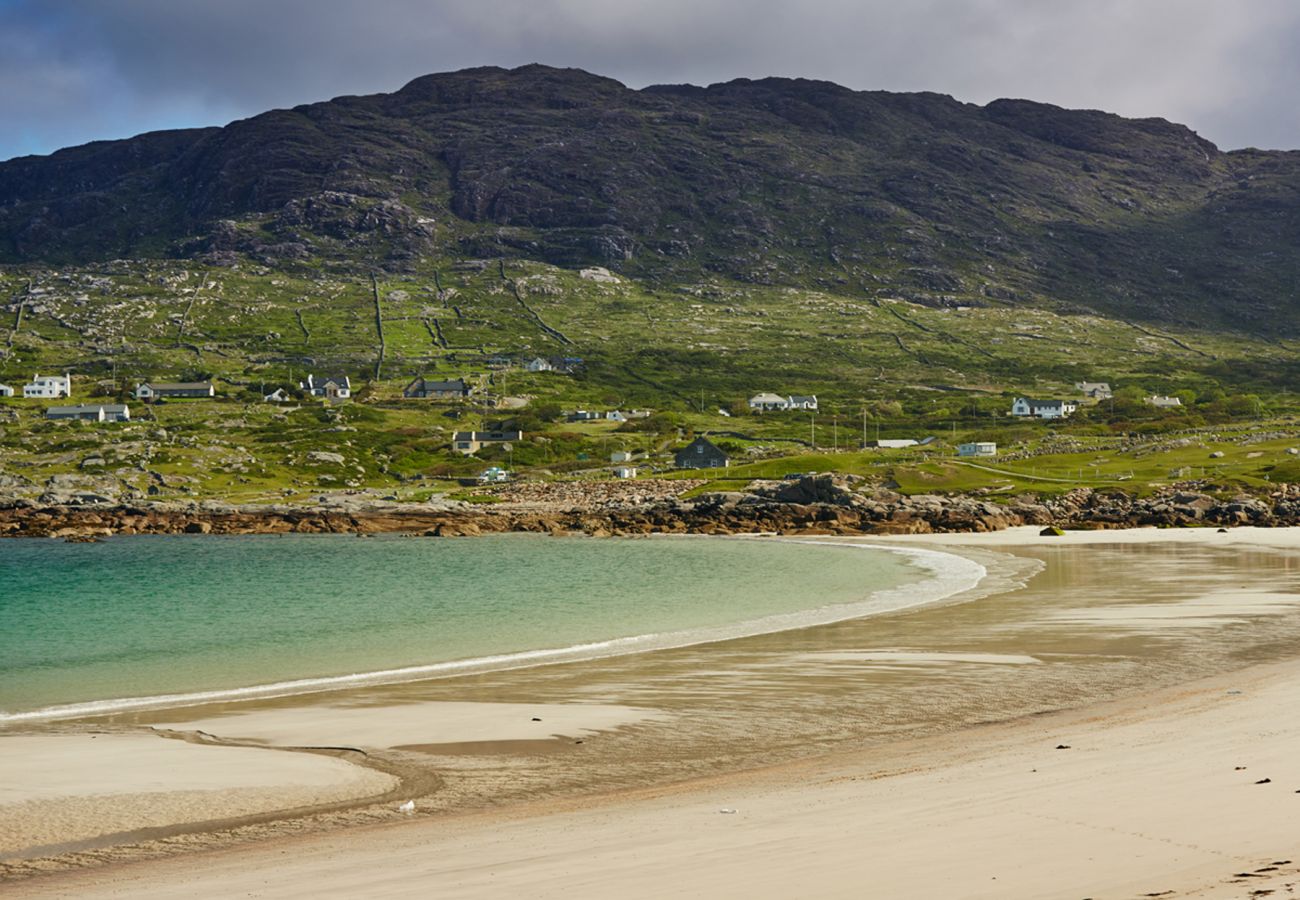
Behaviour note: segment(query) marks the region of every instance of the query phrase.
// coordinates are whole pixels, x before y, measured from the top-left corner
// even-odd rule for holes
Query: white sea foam
[[[983,564],[953,553],[924,548],[786,538],[761,538],[783,542],[887,552],[902,556],[928,574],[922,580],[872,593],[861,601],[823,606],[799,612],[776,614],[731,624],[618,638],[558,648],[534,650],[351,674],[292,680],[240,688],[101,700],[51,706],[35,710],[0,714],[0,726],[29,722],[99,716],[153,709],[199,705],[206,703],[272,698],[383,684],[389,684],[585,660],[682,647],[805,628],[937,604],[974,589],[988,573]]]

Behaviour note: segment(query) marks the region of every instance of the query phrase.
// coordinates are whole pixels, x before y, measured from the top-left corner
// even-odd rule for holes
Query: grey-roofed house
[[[685,447],[675,452],[675,465],[679,468],[724,468],[729,466],[729,456],[705,437],[698,437]]]
[[[454,399],[468,397],[472,393],[472,389],[463,379],[447,380],[429,380],[423,377],[417,377],[403,391],[403,397],[425,399],[429,398],[440,399]]]
[[[46,418],[53,420],[79,420],[101,422],[107,422],[130,421],[130,415],[129,408],[124,404],[83,404],[85,405],[49,407],[46,411]]]
[[[788,409],[790,401],[788,396],[783,396],[768,392],[762,392],[749,398],[748,405],[750,409],[758,411],[778,411]]]
[[[161,398],[209,398],[215,396],[215,386],[210,382],[200,382],[180,383],[146,382],[137,386],[134,392],[135,398],[147,402]]]
[[[1079,391],[1085,398],[1096,400],[1103,400],[1112,398],[1113,394],[1109,383],[1099,382],[1090,382],[1084,381],[1075,383],[1075,389]]]
[[[300,388],[312,396],[324,397],[328,399],[346,399],[350,397],[351,390],[350,377],[343,375],[324,377],[308,374],[304,382],[300,382]]]

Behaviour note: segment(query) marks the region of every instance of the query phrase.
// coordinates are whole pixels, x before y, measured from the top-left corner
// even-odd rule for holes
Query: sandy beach
[[[1300,661],[1289,658],[1299,598],[1291,579],[1299,530],[1073,532],[1056,539],[1019,528],[1009,533],[871,539],[982,552],[1061,555],[1060,546],[1107,548],[1091,584],[1087,556],[1075,564],[1078,596],[1061,593],[1047,573],[1028,590],[865,626],[847,623],[795,637],[767,636],[729,645],[420,686],[418,700],[393,688],[339,702],[167,712],[148,723],[170,734],[201,731],[242,746],[213,747],[142,735],[134,739],[200,753],[258,754],[228,764],[225,785],[247,793],[294,780],[265,761],[300,760],[342,768],[296,771],[301,791],[385,790],[384,775],[350,761],[268,748],[341,743],[426,755],[450,780],[497,785],[507,770],[518,791],[496,808],[420,802],[413,816],[387,815],[303,833],[279,832],[228,847],[14,879],[5,894],[18,897],[310,896],[599,897],[1209,897],[1286,896],[1300,880],[1300,721],[1290,714],[1300,700]],[[720,757],[718,749],[794,722],[815,686],[833,717],[897,694],[900,705],[938,696],[934,719],[891,733],[888,710],[856,732],[789,741],[764,755]],[[86,799],[94,788],[78,774],[107,764],[102,745],[61,734],[59,774],[23,776],[31,795],[0,798],[0,822],[21,803]],[[1249,564],[1228,570],[1182,563],[1178,548],[1209,548],[1209,561],[1265,552],[1273,568],[1251,581]],[[196,755],[171,783],[133,785],[131,807],[218,771]],[[765,691],[775,710],[737,710],[735,722],[717,722],[732,678],[736,697]],[[38,737],[0,737],[0,766],[17,773],[31,752],[9,743]],[[1209,678],[1196,675],[1210,634],[1230,636]],[[564,791],[563,772],[596,771],[605,790]],[[1111,570],[1145,545],[1159,554],[1137,557],[1150,583]],[[1168,660],[1139,671],[1131,660],[1169,646],[1181,648]],[[695,713],[706,682],[723,704]],[[582,750],[546,758],[537,744],[576,745]],[[1182,572],[1198,585],[1181,593],[1166,584]],[[698,752],[686,735],[718,729]],[[1129,672],[1162,683],[1121,685]],[[1070,681],[1081,673],[1096,685],[1076,692]],[[927,618],[940,636],[918,639]]]

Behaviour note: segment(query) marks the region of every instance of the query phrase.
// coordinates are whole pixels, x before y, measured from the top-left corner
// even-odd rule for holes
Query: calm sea
[[[507,535],[462,540],[296,535],[227,537],[169,536],[116,538],[92,545],[21,539],[0,541],[0,723],[222,697],[284,694],[373,681],[390,681],[641,651],[806,626],[926,603],[969,587],[984,573],[977,564],[944,554],[774,540],[685,538],[593,540]]]

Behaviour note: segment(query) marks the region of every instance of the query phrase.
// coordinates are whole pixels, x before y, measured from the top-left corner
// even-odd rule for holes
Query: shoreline
[[[657,898],[681,889],[715,897],[862,897],[865,884],[882,896],[950,896],[968,898],[1075,898],[1089,896],[1245,897],[1255,891],[1283,892],[1300,884],[1300,840],[1291,828],[1300,776],[1300,724],[1275,720],[1279,705],[1300,695],[1300,659],[1261,665],[1094,705],[980,725],[917,740],[661,785],[422,820],[355,825],[344,831],[277,837],[251,844],[9,881],[5,893],[15,897],[172,897],[180,887],[199,896],[253,892],[262,897],[353,896],[417,897],[441,884],[464,897],[537,896]]]
[[[1058,718],[1077,716],[1083,723],[1116,704],[1140,711],[1146,701],[1142,699],[1178,695],[1199,681],[1172,688],[1151,689],[1144,685],[1137,694],[1101,703],[1090,703],[1078,708],[1070,708],[1068,701],[1063,709],[1043,715],[1036,709],[1026,709],[990,724],[978,721],[956,725],[930,737],[897,739],[871,745],[869,749],[839,750],[829,754],[814,753],[791,762],[780,762],[774,766],[746,766],[723,775],[701,776],[687,772],[685,780],[669,778],[651,782],[650,786],[623,787],[615,782],[591,792],[543,795],[543,799],[529,799],[510,802],[503,809],[495,811],[451,810],[432,811],[433,815],[427,818],[423,814],[415,821],[397,825],[399,829],[429,829],[430,839],[461,840],[453,834],[466,822],[476,821],[477,816],[508,822],[539,822],[557,809],[575,808],[583,811],[580,815],[607,816],[611,807],[618,807],[618,817],[626,815],[636,819],[644,814],[637,809],[645,798],[668,797],[690,797],[716,783],[728,785],[743,783],[750,778],[765,779],[768,772],[774,780],[792,782],[784,786],[765,782],[764,791],[784,791],[789,803],[803,803],[794,773],[817,770],[821,766],[852,758],[838,774],[835,783],[858,783],[862,781],[889,781],[880,768],[884,759],[899,759],[898,768],[910,770],[917,768],[905,759],[915,747],[947,746],[951,752],[969,744],[972,752],[993,753],[989,736],[1001,729],[1017,729],[1017,723],[1054,721]],[[1156,544],[1173,542],[1214,547],[1225,545],[1255,546],[1292,550],[1300,549],[1300,530],[1242,529],[1220,535],[1212,529],[1166,531],[1158,529],[1146,529],[1134,532],[1105,531],[1072,533],[1063,537],[1040,537],[1036,527],[992,533],[964,535],[904,536],[888,538],[873,537],[872,541],[893,546],[927,547],[933,544],[949,545],[944,549],[997,551],[1002,549],[1039,547],[1126,545]],[[292,837],[272,829],[269,838],[254,835],[250,840],[237,844],[218,854],[183,854],[182,859],[194,861],[203,868],[219,856],[241,857],[245,855],[260,857],[266,848],[299,841],[314,845],[318,842],[322,847],[335,841],[339,853],[346,855],[353,853],[344,834],[367,834],[373,828],[385,829],[387,825],[367,825],[374,817],[359,816],[349,821],[326,826],[302,837]],[[47,883],[53,891],[59,884],[70,883],[93,885],[102,877],[107,882],[135,871],[149,871],[152,866],[166,867],[170,860],[163,858],[155,861],[121,862],[79,874],[77,870],[28,878],[21,876],[10,882],[14,888],[30,888],[40,897],[41,886]],[[951,761],[932,754],[924,768],[928,771],[943,773]],[[546,843],[556,837],[546,825],[538,824],[530,838]],[[1215,678],[1246,678],[1241,673],[1255,670],[1241,669]],[[381,852],[382,848],[371,846],[363,850],[369,856]],[[1300,666],[1300,661],[1270,664],[1276,667]],[[451,837],[441,834],[439,823],[450,827]],[[604,884],[607,891],[616,889],[621,883],[616,881]],[[221,842],[204,843],[200,834],[198,846],[220,846]],[[194,723],[173,723],[166,727],[190,727]],[[463,849],[471,856],[478,851],[467,844]],[[688,823],[677,823],[671,827],[694,828]],[[759,867],[763,860],[755,857],[750,863]],[[323,739],[329,736],[329,731],[311,737]],[[490,835],[478,833],[479,840],[490,840]],[[783,840],[795,840],[799,835],[789,834]],[[720,884],[718,896],[728,896]],[[895,660],[903,659],[894,651],[889,651]],[[489,758],[496,759],[492,755],[501,749],[489,750]],[[671,889],[661,883],[659,887],[662,892]],[[825,895],[834,896],[836,889],[831,888]],[[203,727],[213,729],[214,723],[208,722]],[[527,888],[521,885],[518,889],[527,895]],[[1024,894],[1024,896],[1048,896],[1048,894]],[[688,849],[681,846],[680,851],[689,855]],[[344,734],[349,728],[339,725]],[[1013,896],[994,893],[988,896]],[[650,826],[661,827],[656,820]],[[588,827],[580,821],[576,827]],[[934,797],[926,803],[939,802]],[[479,891],[484,897],[492,894]],[[752,801],[744,800],[748,808]],[[467,831],[464,840],[470,841]],[[492,736],[486,735],[489,744]],[[896,823],[891,828],[902,827]]]
[[[419,665],[167,695],[122,697],[70,703],[11,713],[0,712],[0,730],[72,720],[95,719],[125,714],[200,707],[213,704],[263,701],[335,693],[375,686],[398,685],[467,675],[484,674],[582,662],[738,640],[761,635],[815,628],[847,620],[894,614],[943,603],[977,592],[989,573],[986,568],[966,555],[892,543],[845,543],[809,540],[793,537],[754,537],[789,544],[858,548],[892,553],[925,573],[919,580],[890,588],[872,591],[866,600],[773,614],[724,625],[623,636],[570,646],[508,652],[478,658],[456,659]],[[685,535],[650,535],[665,539],[682,539]],[[726,536],[741,540],[749,536]]]

